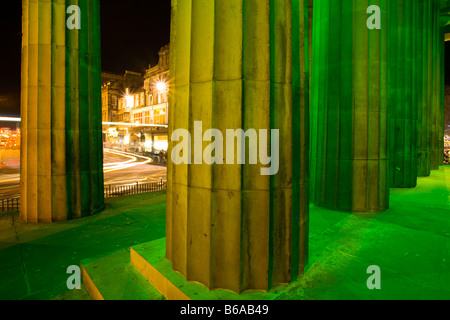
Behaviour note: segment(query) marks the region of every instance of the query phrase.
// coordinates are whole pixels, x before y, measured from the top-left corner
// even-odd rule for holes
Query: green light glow
[[[440,4],[438,0],[407,1],[403,0],[387,1],[345,1],[322,1],[315,3],[311,100],[311,198],[314,203],[331,209],[366,212],[371,211],[383,211],[389,207],[389,187],[416,187],[417,176],[427,176],[442,164],[443,138],[443,99],[442,95],[443,79],[443,35],[440,25]],[[370,5],[379,5],[381,12],[381,30],[369,30],[365,27],[367,16],[366,8]]]

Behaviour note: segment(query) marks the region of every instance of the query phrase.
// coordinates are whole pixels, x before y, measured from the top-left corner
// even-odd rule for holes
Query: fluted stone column
[[[388,80],[390,135],[390,186],[400,188],[411,188],[417,185],[418,168],[417,164],[418,160],[418,116],[420,81],[418,59],[422,59],[422,50],[418,50],[416,45],[418,28],[419,1],[393,0],[389,2],[388,41]]]
[[[21,177],[21,218],[28,222],[51,222],[83,217],[103,209],[104,205],[103,192],[103,162],[101,136],[101,105],[100,84],[101,80],[100,51],[100,20],[99,0],[81,0],[75,1],[53,0],[23,0],[22,92],[21,110],[22,124]],[[66,20],[69,16],[66,11],[69,5],[78,5],[81,10],[81,30],[66,28]]]
[[[422,0],[416,1],[397,0],[390,1],[389,28],[389,43],[388,47],[389,57],[389,97],[391,126],[390,127],[390,187],[415,187],[417,182],[417,176],[429,176],[432,170],[437,170],[442,163],[444,127],[443,103],[442,92],[444,79],[443,64],[444,60],[443,53],[444,36],[440,23],[440,3],[436,0]]]
[[[420,76],[419,93],[419,109],[418,114],[419,118],[418,135],[418,176],[429,176],[432,170],[437,170],[443,161],[443,137],[444,133],[443,114],[444,106],[442,96],[442,83],[444,80],[444,75],[442,70],[443,60],[442,52],[444,39],[442,33],[440,22],[440,2],[437,0],[420,0],[418,3],[419,9],[418,14],[419,30],[417,40],[418,49],[421,54],[420,60],[422,67],[419,71]]]
[[[379,212],[388,208],[389,201],[388,174],[388,112],[387,89],[387,1],[349,0],[336,1],[332,0],[314,1],[313,46],[313,71],[311,99],[311,185],[312,201],[317,205],[332,209],[356,212]],[[367,10],[370,5],[378,5],[381,10],[381,30],[369,30],[367,26],[368,15]]]
[[[431,170],[438,170],[439,166],[443,165],[444,135],[444,106],[441,97],[442,83],[444,80],[444,74],[441,74],[442,70],[441,66],[444,62],[441,52],[443,48],[442,44],[444,40],[442,35],[440,14],[441,5],[441,1],[437,0],[431,0],[432,38],[432,80],[432,99],[431,122],[431,155],[430,153]]]
[[[429,4],[432,3],[428,0],[418,0],[419,10],[419,29],[417,43],[418,46],[419,62],[422,66],[419,70],[419,94],[420,94],[418,115],[419,119],[418,130],[418,176],[429,176],[431,171],[430,158],[430,116],[431,104],[429,91],[430,83],[430,52],[428,44],[430,37],[430,31]]]
[[[299,0],[172,0],[171,81],[169,136],[177,129],[188,129],[192,136],[192,164],[177,165],[169,161],[168,172],[166,255],[175,270],[181,273],[190,281],[197,281],[212,289],[220,288],[240,292],[250,289],[268,290],[276,284],[288,283],[302,273],[307,260],[308,214],[307,186],[308,106],[309,53],[308,44],[308,2]],[[232,129],[279,130],[280,142],[279,147],[280,167],[276,176],[261,176],[262,163],[250,164],[247,155],[245,164],[206,164],[201,158],[210,143],[205,141],[200,149],[195,147],[194,139],[201,140],[203,134],[212,128],[220,130],[225,137],[226,131]],[[194,135],[194,127],[197,121],[202,121],[202,134]],[[169,160],[172,159],[172,150],[178,142],[169,140]],[[259,146],[270,150],[270,137],[265,145]]]

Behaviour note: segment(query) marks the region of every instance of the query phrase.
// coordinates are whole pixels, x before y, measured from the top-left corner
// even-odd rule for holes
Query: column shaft
[[[314,203],[331,209],[360,212],[378,212],[388,209],[388,142],[387,77],[387,28],[368,30],[367,25],[369,1],[322,1],[315,4],[314,12],[313,67],[311,117],[311,163],[312,167],[311,180]],[[370,1],[370,4],[377,5],[381,8],[381,24],[386,27],[387,19],[387,1]]]
[[[418,2],[402,0],[389,1],[389,33],[388,43],[389,49],[388,68],[389,72],[388,89],[390,109],[390,187],[412,188],[416,186],[418,171],[417,165],[418,123],[418,97],[416,84],[418,80],[417,60],[418,56],[415,44],[418,28],[417,24]]]
[[[443,133],[444,129],[443,116],[442,86],[443,78],[442,69],[443,61],[442,53],[443,47],[442,43],[443,39],[440,23],[440,4],[438,0],[423,0],[418,2],[418,35],[416,45],[418,49],[418,61],[422,63],[422,67],[418,69],[419,78],[418,89],[419,100],[418,117],[418,176],[429,176],[432,170],[437,170],[442,163],[443,159],[442,155],[443,151]]]
[[[212,289],[220,288],[240,292],[250,289],[269,290],[273,285],[290,282],[303,272],[307,251],[307,161],[305,157],[308,146],[308,78],[309,62],[308,21],[308,2],[296,0],[172,0],[171,99],[169,161],[173,159],[173,153],[181,157],[176,134],[178,129],[188,129],[192,138],[188,157],[193,163],[177,165],[171,162],[168,169],[169,183],[168,187],[166,256],[172,263],[174,270],[181,272],[188,280],[197,281]],[[258,151],[269,156],[279,148],[279,172],[272,177],[260,174],[268,165],[259,161],[253,164],[251,152]],[[211,141],[218,148],[224,147],[223,156],[216,157],[221,151],[216,149],[213,164],[206,162],[212,148]],[[279,130],[280,144],[271,149],[271,129]],[[264,135],[262,130],[268,130],[267,141],[262,139]],[[222,133],[223,141],[217,141],[217,133]]]
[[[23,0],[22,93],[22,102],[21,205],[21,219],[30,222],[53,222],[86,216],[103,209],[103,163],[101,139],[100,104],[100,89],[101,73],[100,64],[99,1],[33,0]],[[81,12],[81,30],[75,29],[71,30],[66,27],[67,9],[69,5],[79,5]]]

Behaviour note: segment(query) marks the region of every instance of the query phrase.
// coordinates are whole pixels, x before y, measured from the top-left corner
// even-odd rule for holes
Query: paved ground
[[[419,179],[419,186],[412,190],[393,189],[391,193],[391,209],[378,215],[355,215],[316,208],[310,208],[310,264],[305,276],[284,290],[278,299],[450,299],[450,168],[433,173],[431,177]],[[109,200],[107,211],[89,218],[50,225],[28,225],[19,221],[17,214],[0,215],[0,299],[90,299],[84,290],[68,292],[66,288],[66,270],[69,265],[78,265],[81,260],[105,255],[118,250],[163,237],[165,232],[165,193],[156,193]],[[381,290],[373,291],[368,289],[366,283],[368,278],[367,267],[377,265],[381,270]]]
[[[383,213],[371,216],[366,214],[354,215],[317,208],[312,209],[310,215],[310,266],[305,276],[288,289],[280,298],[285,299],[417,299],[450,300],[450,166],[438,172],[433,172],[431,177],[419,179],[418,187],[414,189],[392,189],[391,195],[390,209]],[[367,270],[372,264],[381,268],[381,290],[368,290],[367,283],[369,276]]]
[[[108,208],[103,213],[83,219],[49,225],[35,224],[25,224],[19,220],[17,213],[0,215],[0,299],[51,299],[55,298],[64,299],[67,295],[71,299],[87,297],[84,291],[67,292],[66,281],[68,277],[66,273],[67,267],[71,265],[78,265],[82,259],[92,258],[155,239],[163,237],[165,232],[165,193],[157,193],[131,196],[125,199],[108,199]]]

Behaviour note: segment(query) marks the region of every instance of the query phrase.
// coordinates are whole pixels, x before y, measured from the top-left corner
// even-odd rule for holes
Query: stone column
[[[21,176],[21,206],[20,215],[23,220],[29,222],[53,222],[86,216],[103,209],[103,164],[101,132],[101,107],[100,84],[101,80],[100,51],[100,20],[99,1],[80,0],[76,1],[52,0],[23,0],[22,90],[21,112],[22,122]],[[81,30],[66,28],[67,7],[71,5],[78,5],[81,10]]]
[[[417,168],[418,156],[417,146],[418,142],[418,106],[419,96],[418,91],[420,82],[419,77],[418,59],[422,58],[422,50],[418,51],[416,45],[418,29],[418,12],[419,8],[418,1],[398,0],[389,1],[388,42],[388,90],[390,110],[389,112],[390,128],[390,186],[398,188],[411,188],[417,186],[418,166]]]
[[[431,14],[432,50],[432,93],[431,128],[431,140],[430,144],[431,148],[430,160],[431,164],[431,170],[439,170],[439,166],[443,165],[444,135],[444,110],[445,108],[441,99],[441,92],[442,88],[441,84],[444,80],[444,74],[441,74],[442,70],[441,66],[444,62],[442,58],[441,50],[443,50],[442,44],[444,40],[442,36],[441,23],[441,15],[440,11],[441,7],[441,1],[437,0],[431,0]]]
[[[303,272],[307,257],[308,219],[307,181],[308,113],[308,73],[309,68],[308,31],[308,2],[301,0],[172,0],[171,77],[170,84],[169,139],[177,129],[188,129],[192,136],[192,146],[188,157],[192,157],[192,164],[175,165],[172,161],[174,146],[180,142],[169,140],[167,211],[166,256],[172,263],[173,269],[183,274],[188,280],[200,282],[210,289],[227,289],[237,292],[253,289],[268,290],[275,285],[290,282]],[[279,129],[279,149],[280,165],[278,173],[272,177],[261,175],[261,169],[267,166],[260,161],[251,165],[247,155],[245,164],[237,163],[239,150],[235,149],[234,164],[206,164],[201,156],[211,142],[196,147],[194,141],[199,139],[211,129],[218,129],[223,135],[226,146],[226,131],[255,129],[261,143],[260,130]],[[202,121],[201,134],[194,135],[196,121]],[[270,138],[258,147],[270,151]],[[244,152],[250,152],[248,144]]]
[[[387,209],[389,201],[388,174],[388,113],[387,90],[387,1],[351,0],[336,1],[332,0],[322,0],[314,3],[313,44],[313,71],[311,99],[311,185],[312,201],[317,205],[332,209],[356,212],[379,212]],[[368,15],[367,10],[370,5],[378,5],[381,10],[381,30],[369,30],[367,26]]]
[[[443,113],[444,105],[442,97],[442,84],[444,76],[442,71],[443,59],[442,55],[443,47],[442,42],[444,41],[440,23],[440,2],[437,0],[422,0],[418,1],[419,8],[418,13],[419,29],[417,43],[418,49],[422,56],[419,60],[421,66],[418,71],[421,76],[418,91],[420,96],[419,100],[418,151],[418,176],[429,176],[432,170],[437,170],[442,163],[443,159],[443,138],[444,132]]]

